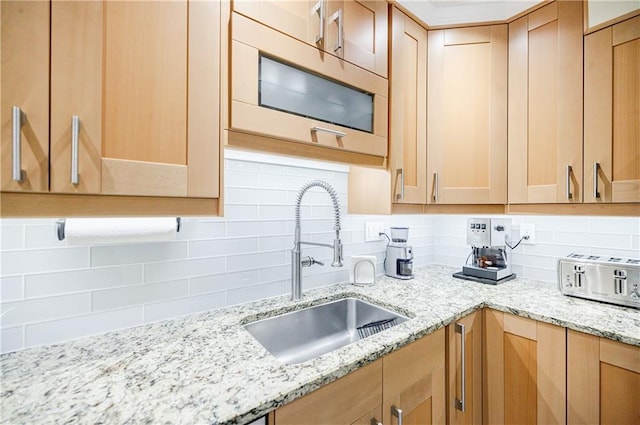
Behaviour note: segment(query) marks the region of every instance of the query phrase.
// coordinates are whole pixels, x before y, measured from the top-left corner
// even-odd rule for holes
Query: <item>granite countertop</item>
[[[640,347],[640,311],[560,295],[555,285],[519,278],[495,287],[451,278],[453,268],[435,265],[417,268],[415,279],[404,282],[382,276],[374,287],[358,287],[344,283],[306,291],[303,300],[295,303],[283,296],[55,345],[6,354],[0,357],[1,379],[1,421],[7,423],[45,423],[56,422],[105,423],[245,423],[322,386],[408,343],[434,331],[476,310],[488,307],[631,344]],[[304,363],[293,365],[282,364],[264,349],[241,325],[249,320],[265,317],[346,296],[356,296],[408,314],[413,318],[390,329]]]

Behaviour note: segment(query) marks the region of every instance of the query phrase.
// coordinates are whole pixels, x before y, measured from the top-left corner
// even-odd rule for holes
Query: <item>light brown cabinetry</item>
[[[312,0],[290,1],[266,0],[234,0],[233,10],[288,35],[347,61],[384,77],[387,77],[387,2],[372,0]]]
[[[640,15],[630,19],[587,35],[584,42],[585,56],[584,152],[585,202],[609,203],[614,202],[640,202]]]
[[[401,421],[409,424],[444,423],[446,418],[445,385],[445,329],[441,329],[383,358],[383,424],[396,424]]]
[[[482,424],[482,384],[483,318],[482,310],[471,314],[447,326],[446,331],[447,383],[447,424]]]
[[[243,134],[263,136],[273,141],[291,141],[300,143],[281,148],[281,153],[307,155],[307,151],[318,147],[333,148],[320,155],[326,155],[326,159],[351,161],[350,153],[361,154],[379,158],[387,156],[388,83],[387,79],[346,62],[332,55],[319,55],[316,48],[300,42],[268,27],[251,20],[240,14],[232,13],[231,22],[231,69],[230,80],[231,108],[229,116],[229,144],[251,143],[245,147],[266,149],[269,140],[258,140],[253,136],[243,138]],[[276,108],[262,106],[260,102],[260,62],[263,57],[283,62],[298,69],[342,84],[371,95],[372,103],[371,132],[350,128],[299,114],[285,112]],[[304,87],[293,91],[301,98],[300,103],[312,105],[311,88]],[[354,114],[354,110],[347,110],[345,114]]]
[[[275,423],[279,425],[290,424],[370,424],[372,419],[381,420],[382,378],[382,359],[355,371],[344,377],[280,408],[275,411]]]
[[[484,322],[485,330],[484,353],[484,423],[514,423],[541,424],[562,423],[566,422],[566,329],[561,327],[493,310],[485,310]]]
[[[49,176],[49,54],[50,32],[50,1],[2,1],[0,5],[1,25],[1,86],[0,90],[1,94],[1,191],[48,192]],[[20,152],[14,162],[14,153],[17,148]]]
[[[393,183],[392,201],[398,203],[425,204],[427,192],[427,119],[427,30],[394,7],[392,11],[391,35],[390,98],[390,156],[389,161]]]
[[[595,336],[569,330],[567,346],[567,423],[572,424],[590,424],[594,423],[611,424],[640,424],[640,411],[638,407],[640,400],[640,348],[616,342]]]
[[[445,352],[444,329],[441,329],[382,358],[275,411],[275,421],[276,425],[289,424],[356,424],[369,425],[373,423],[396,424],[401,418],[406,423],[445,423]]]
[[[43,54],[52,65],[43,67],[51,89],[41,98],[50,108],[50,122],[44,117],[46,147],[32,142],[31,124],[21,127],[28,143],[23,143],[22,156],[26,159],[50,151],[50,157],[38,160],[41,174],[50,176],[38,190],[53,194],[128,195],[149,197],[202,198],[218,198],[220,150],[219,107],[220,3],[215,1],[190,3],[185,0],[169,2],[72,1],[47,3],[47,33],[41,36],[49,46]],[[29,179],[23,184],[8,183],[3,174],[3,191],[21,191],[30,189]],[[2,103],[13,103],[14,94],[6,90],[3,71]],[[11,158],[6,148],[10,138],[3,132],[3,162]],[[3,62],[17,53],[3,45]],[[4,19],[10,20],[9,32],[16,19],[3,13],[3,33],[5,29]],[[124,206],[120,213],[136,214],[141,211]],[[35,61],[41,57],[18,44]],[[22,9],[34,9],[30,2],[20,2]],[[28,122],[36,124],[27,104]],[[56,198],[49,197],[46,201],[55,206]],[[83,198],[83,202],[93,202],[97,198]]]
[[[558,1],[549,4],[509,24],[509,102],[508,159],[509,203],[571,203],[582,202],[582,124],[583,82],[583,25],[582,2],[568,1]]]
[[[506,204],[507,182],[507,25],[489,26],[429,31],[428,61],[427,172],[428,203],[455,204]]]

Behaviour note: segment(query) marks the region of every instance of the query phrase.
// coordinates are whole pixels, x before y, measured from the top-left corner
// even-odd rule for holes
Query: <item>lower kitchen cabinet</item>
[[[493,310],[485,310],[484,380],[484,423],[495,424],[500,423],[543,424],[566,423],[566,329],[561,327]]]
[[[401,424],[440,424],[445,423],[446,416],[445,399],[445,330],[441,329],[383,358],[383,421],[384,425]]]
[[[569,330],[567,341],[567,423],[572,424],[589,424],[593,423],[612,424],[640,424],[640,348],[591,335]]]
[[[447,424],[482,424],[482,353],[483,343],[482,336],[483,312],[477,311],[447,326],[446,330],[447,388]]]
[[[275,423],[279,425],[288,424],[369,424],[374,418],[377,423],[380,419],[380,404],[382,397],[382,372],[383,360],[381,359],[353,372],[346,376],[280,408],[275,413]]]

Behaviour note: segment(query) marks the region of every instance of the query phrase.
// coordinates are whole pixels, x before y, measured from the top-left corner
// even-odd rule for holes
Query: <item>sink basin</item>
[[[245,329],[273,355],[279,360],[287,364],[301,363],[337,349],[407,320],[406,316],[356,298],[345,298],[287,313],[246,324]]]

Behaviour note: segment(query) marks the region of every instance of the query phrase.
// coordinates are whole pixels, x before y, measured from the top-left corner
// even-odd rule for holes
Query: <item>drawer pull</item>
[[[465,335],[466,337],[465,325],[461,323],[455,323],[455,332],[461,334],[461,387],[461,399],[455,398],[455,407],[462,412],[465,412],[466,396],[465,390],[466,378],[466,374],[465,343]]]
[[[566,172],[566,198],[568,199],[572,199],[573,195],[571,191],[571,181],[572,167],[571,165],[567,165]]]
[[[325,0],[319,0],[312,9],[312,14],[317,13],[319,16],[319,34],[315,38],[315,43],[319,44],[323,42],[324,36],[324,29],[325,21],[324,23],[325,17],[324,4]]]
[[[596,161],[593,166],[593,176],[594,174],[593,185],[594,190],[593,192],[593,196],[595,199],[600,198],[600,194],[598,190],[598,172],[600,168],[600,164]]]
[[[332,23],[337,21],[338,27],[338,36],[337,43],[333,47],[333,51],[336,52],[342,48],[343,30],[343,22],[342,9],[339,9],[331,16],[330,21]]]
[[[71,182],[74,186],[79,184],[79,135],[80,121],[77,115],[72,115],[71,138]]]
[[[340,138],[346,137],[347,134],[343,132],[322,127],[321,127],[316,126],[311,128],[312,133],[313,132],[323,132],[327,133],[332,134]]]
[[[13,106],[12,109],[12,180],[19,182],[23,181],[23,172],[21,168],[21,128],[24,122],[24,114],[18,106]]]
[[[394,405],[392,406],[391,407],[391,412],[392,416],[396,416],[398,420],[397,424],[399,425],[403,425],[403,410],[398,408]]]

